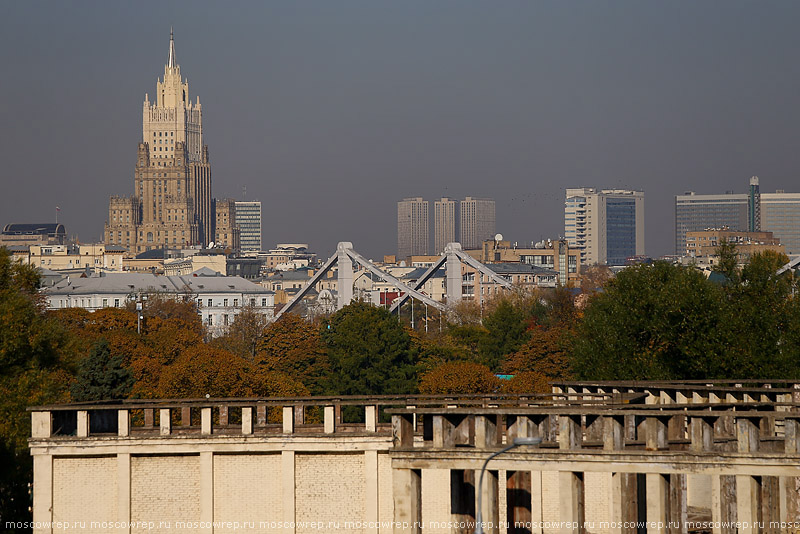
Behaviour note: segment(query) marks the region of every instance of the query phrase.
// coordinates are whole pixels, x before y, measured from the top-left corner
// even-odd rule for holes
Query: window
[[[267,300],[266,298],[262,298],[261,302],[261,306],[263,307],[267,306]]]
[[[109,299],[106,298],[102,299],[102,307],[108,307],[108,300]]]
[[[212,299],[208,299],[207,304],[210,308],[211,307],[213,306],[213,302]]]
[[[255,298],[251,298],[250,301],[250,306],[255,306],[256,304],[256,300]]]
[[[118,299],[114,299],[114,307],[119,307],[120,305],[120,299],[116,298]]]
[[[226,307],[228,306],[228,299],[224,299],[223,302],[223,306]]]
[[[223,317],[223,323],[226,327],[229,323],[229,316],[228,314],[224,314]]]
[[[210,313],[207,318],[207,324],[208,326],[212,326],[213,324],[212,316]]]
[[[238,299],[233,299],[233,306],[238,306]]]

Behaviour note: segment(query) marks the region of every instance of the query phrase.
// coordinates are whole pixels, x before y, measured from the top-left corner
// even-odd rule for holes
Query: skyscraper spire
[[[175,59],[174,38],[173,33],[173,29],[171,26],[170,35],[169,55],[168,64],[168,68],[174,68],[176,65]]]

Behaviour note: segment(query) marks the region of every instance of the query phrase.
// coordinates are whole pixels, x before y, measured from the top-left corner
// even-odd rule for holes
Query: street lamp
[[[538,437],[518,437],[513,440],[512,444],[490,455],[485,461],[480,473],[477,491],[478,491],[476,521],[475,534],[483,534],[482,521],[482,486],[484,474],[487,466],[490,460],[519,446],[530,445],[537,445],[542,442],[542,438]]]

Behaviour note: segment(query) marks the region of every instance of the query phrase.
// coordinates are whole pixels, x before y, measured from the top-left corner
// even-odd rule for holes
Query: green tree
[[[123,365],[123,355],[112,355],[108,341],[102,338],[93,347],[88,357],[81,363],[76,382],[69,388],[75,401],[91,401],[126,398],[131,390],[133,383],[133,378],[130,370]]]
[[[608,283],[604,292],[593,297],[585,311],[584,319],[577,332],[573,365],[580,378],[610,380],[639,379],[688,379],[740,375],[725,357],[731,346],[729,311],[721,288],[706,279],[704,275],[693,268],[672,265],[665,262],[657,262],[651,265],[637,265],[621,271],[616,278]]]
[[[489,333],[481,340],[480,347],[482,362],[493,370],[498,370],[503,357],[518,350],[528,339],[529,316],[519,306],[515,306],[509,299],[504,298],[498,300],[493,310],[484,317],[483,325]]]
[[[334,394],[364,395],[369,394],[403,394],[412,393],[416,390],[415,365],[410,337],[398,320],[385,309],[376,307],[364,302],[354,302],[338,311],[322,324],[321,337],[330,358],[331,369],[328,391]]]
[[[6,248],[0,246],[0,466],[0,516],[5,522],[30,521],[28,491],[28,484],[32,476],[32,464],[27,442],[30,432],[30,414],[24,409],[30,405],[65,401],[71,376],[64,368],[71,365],[69,361],[62,359],[62,352],[68,341],[63,328],[45,313],[43,304],[38,294],[39,276],[36,268],[13,261]]]
[[[321,394],[325,391],[326,383],[331,368],[326,348],[321,340],[319,326],[312,323],[293,313],[287,313],[267,327],[258,340],[254,362],[267,371],[273,371],[294,377],[307,386],[313,394]]]

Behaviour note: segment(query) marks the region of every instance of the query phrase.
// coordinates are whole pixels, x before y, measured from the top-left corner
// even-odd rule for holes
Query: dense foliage
[[[242,310],[223,337],[209,340],[191,298],[183,302],[153,296],[147,299],[140,326],[132,309],[105,309],[90,313],[77,308],[46,312],[39,298],[37,270],[13,263],[5,249],[0,249],[0,466],[0,516],[9,520],[28,520],[31,460],[26,447],[31,425],[26,406],[57,402],[119,398],[179,398],[202,397],[439,393],[548,393],[550,380],[602,379],[800,378],[800,305],[792,272],[775,275],[787,257],[771,253],[755,255],[743,269],[736,268],[736,248],[723,244],[720,263],[710,278],[694,268],[661,263],[629,267],[613,278],[606,267],[591,267],[579,297],[565,289],[511,292],[483,303],[465,301],[451,307],[447,316],[429,317],[426,310],[418,310],[413,329],[409,320],[363,302],[356,302],[315,323],[290,314],[270,323],[253,310]]]

